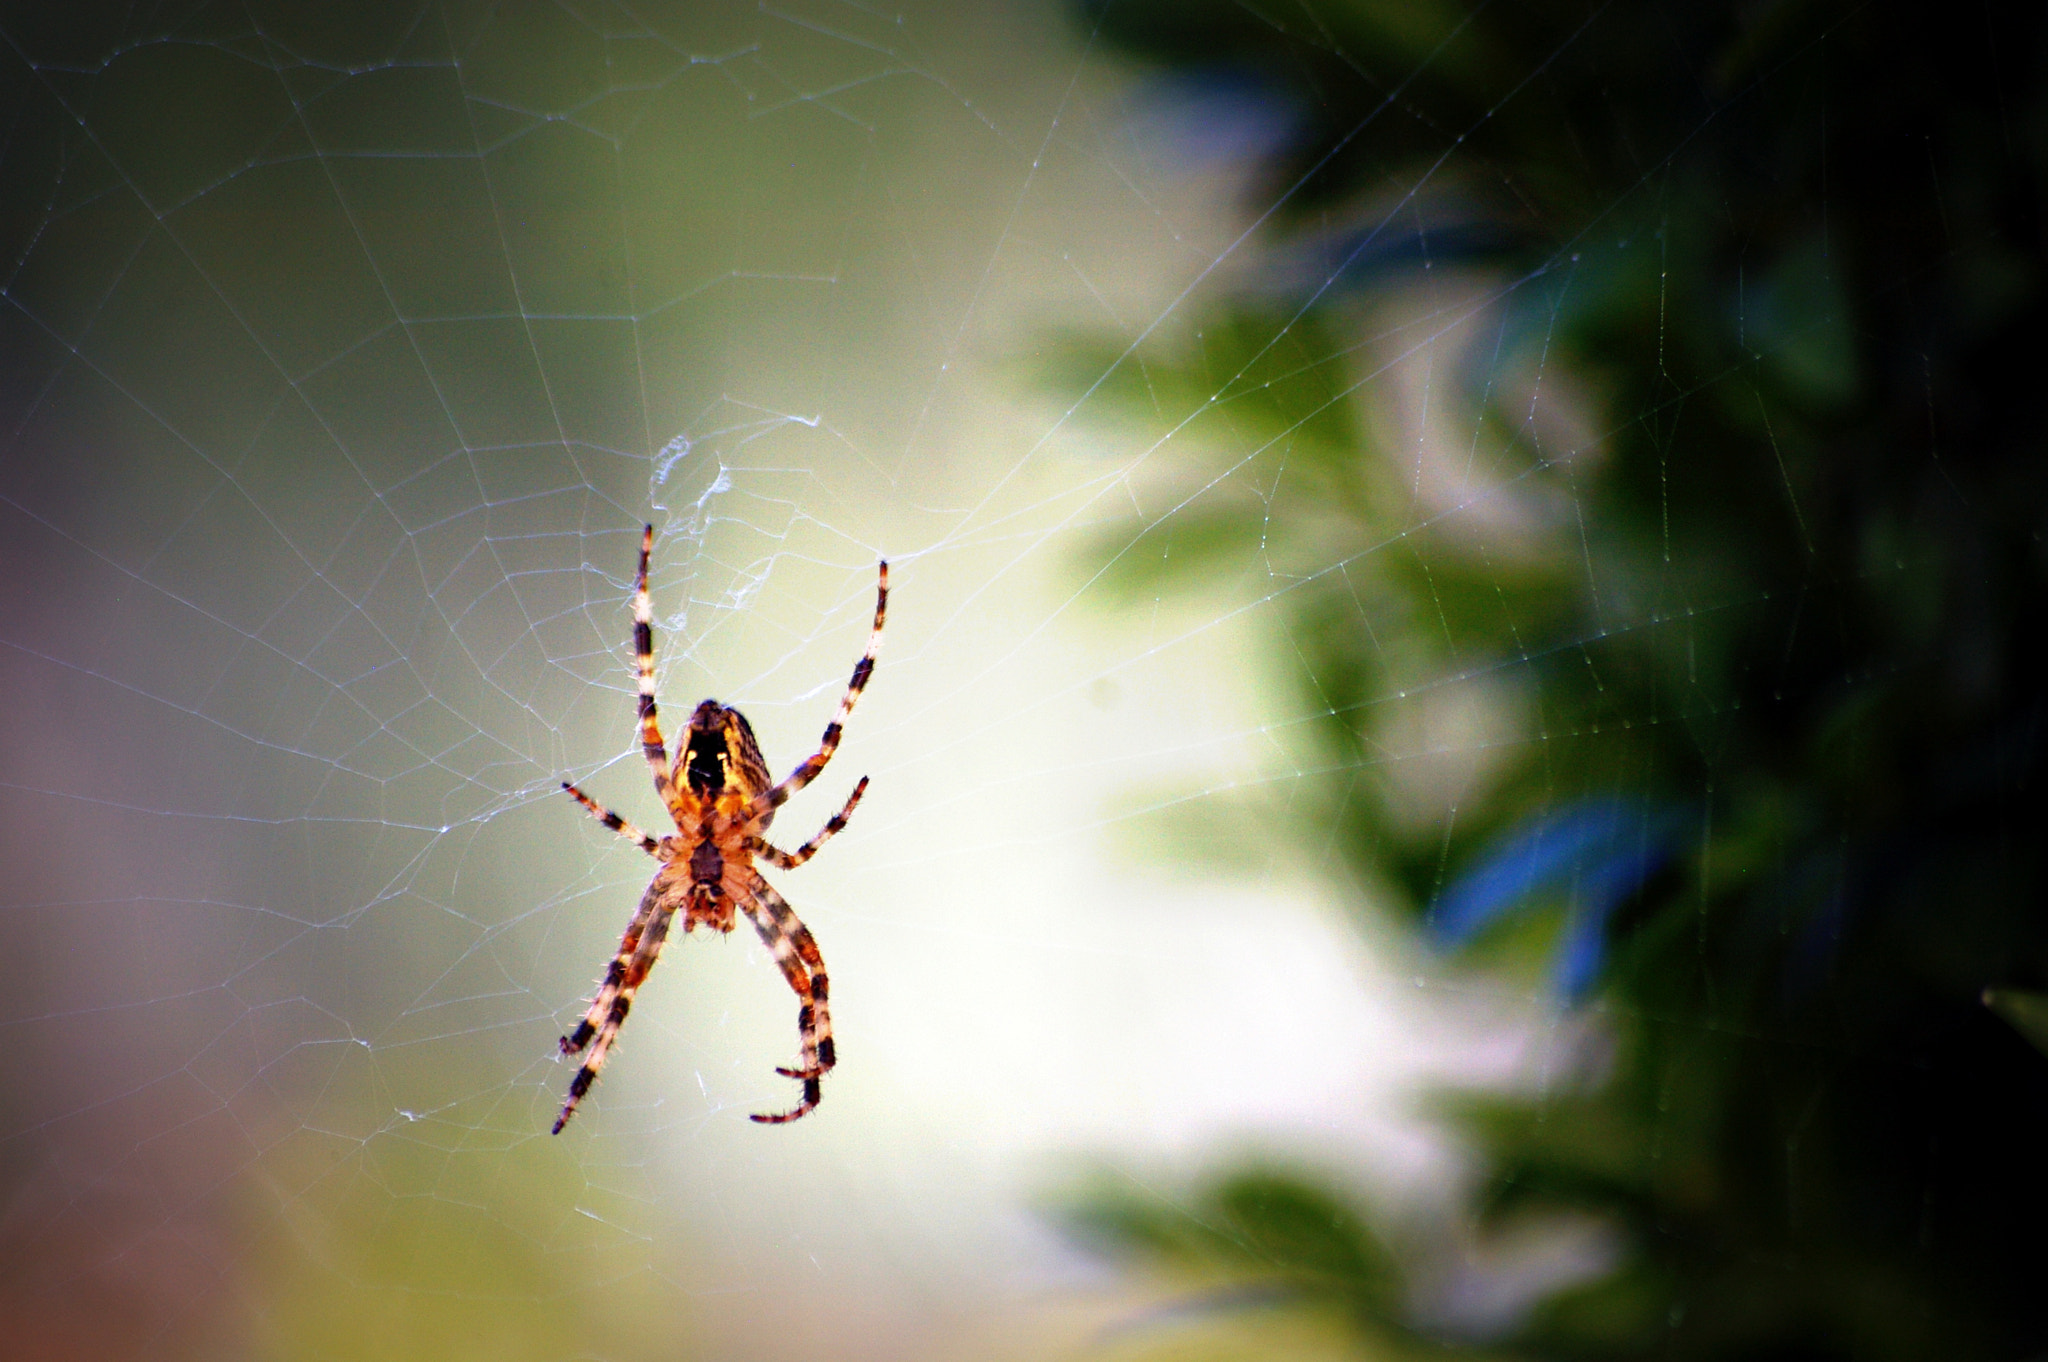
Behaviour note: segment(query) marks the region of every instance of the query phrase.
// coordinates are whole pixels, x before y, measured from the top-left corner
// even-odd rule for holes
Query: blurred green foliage
[[[547,1362],[570,1358],[690,1358],[705,1352],[673,1265],[583,1232],[596,1217],[581,1204],[590,1191],[559,1148],[525,1140],[508,1149],[450,1150],[400,1136],[379,1142],[376,1152],[276,1205],[264,1198],[246,1208],[258,1245],[248,1256],[248,1281],[265,1308],[243,1356],[293,1362],[349,1362],[353,1359],[434,1359],[438,1362]]]
[[[2048,1226],[2048,1064],[2031,1045],[2048,968],[2042,784],[2048,462],[2032,337],[2043,333],[2048,38],[2039,5],[1932,11],[1816,0],[1684,4],[1369,0],[1272,6],[1120,0],[1083,10],[1099,37],[1159,67],[1189,121],[1240,116],[1249,87],[1273,129],[1249,201],[1279,205],[1236,289],[1211,291],[1176,339],[1066,335],[1049,381],[1084,395],[1081,414],[1152,449],[1136,484],[1146,511],[1103,543],[1104,586],[1123,598],[1237,589],[1271,604],[1278,652],[1316,724],[1306,836],[1451,950],[1540,937],[1559,994],[1604,1016],[1615,1050],[1600,1078],[1530,1099],[1460,1097],[1451,1118],[1488,1160],[1484,1223],[1590,1212],[1621,1232],[1614,1269],[1546,1297],[1491,1346],[1533,1357],[2012,1358],[2048,1349],[2040,1241]],[[1075,1197],[1073,1218],[1094,1240],[1177,1270],[1263,1279],[1352,1312],[1366,1339],[1417,1338],[1411,1267],[1309,1180],[1248,1169],[1179,1206],[1095,1190]],[[1501,735],[1453,739],[1454,777],[1417,778],[1446,705],[1468,694]],[[1433,340],[1444,357],[1420,395],[1468,422],[1447,452],[1399,375]]]

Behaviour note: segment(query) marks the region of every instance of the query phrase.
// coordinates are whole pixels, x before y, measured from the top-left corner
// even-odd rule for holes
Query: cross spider
[[[679,832],[656,840],[566,781],[561,786],[592,815],[663,863],[625,931],[620,946],[584,1019],[558,1043],[563,1056],[591,1050],[573,1080],[552,1132],[559,1134],[601,1071],[634,996],[660,953],[673,916],[680,907],[686,933],[701,925],[729,934],[738,910],[750,918],[799,1000],[800,1066],[776,1071],[802,1083],[801,1099],[791,1111],[750,1119],[778,1125],[804,1116],[820,1101],[821,1077],[835,1066],[825,966],[815,940],[781,896],[760,877],[752,862],[757,857],[783,870],[800,866],[845,825],[869,785],[865,776],[819,833],[793,853],[780,850],[763,839],[778,808],[823,772],[839,745],[843,727],[870,677],[883,634],[888,582],[887,562],[880,563],[877,602],[869,642],[817,750],[778,784],[772,782],[748,721],[736,710],[706,698],[692,712],[685,748],[670,766],[656,712],[651,605],[647,586],[654,527],[644,531],[633,601],[641,744],[658,792]]]

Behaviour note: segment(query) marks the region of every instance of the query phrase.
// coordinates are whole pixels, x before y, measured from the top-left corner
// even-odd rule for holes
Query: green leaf
[[[2010,989],[1987,988],[1982,995],[1983,1004],[2009,1024],[2039,1050],[2048,1056],[2048,994]]]

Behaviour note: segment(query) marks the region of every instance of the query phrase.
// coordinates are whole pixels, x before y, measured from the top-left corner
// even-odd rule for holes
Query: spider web
[[[4,18],[4,408],[0,408],[5,1004],[0,1285],[12,1337],[87,1339],[86,1352],[533,1356],[1035,1356],[1085,1338],[1131,1298],[1043,1227],[1037,1199],[1078,1158],[1155,1170],[1250,1146],[1305,1151],[1382,1192],[1445,1199],[1458,1169],[1407,1101],[1424,1081],[1529,1078],[1554,1015],[1542,999],[1462,982],[1394,936],[1359,935],[1353,904],[1265,829],[1209,826],[1237,873],[1173,865],[1175,817],[1250,791],[1284,824],[1293,785],[1321,774],[1260,657],[1302,572],[1278,561],[1231,600],[1171,598],[1110,612],[1086,604],[1101,530],[1174,518],[1194,492],[1154,479],[1174,436],[1088,425],[1032,378],[1052,333],[1084,327],[1142,346],[1185,341],[1189,299],[1247,284],[1247,242],[1293,190],[1242,191],[1270,125],[1193,114],[1058,11],[1034,6],[387,4],[328,19],[257,3]],[[571,1071],[555,1059],[651,870],[559,795],[563,778],[659,833],[633,734],[627,598],[640,524],[652,520],[660,687],[670,727],[703,695],[743,707],[779,775],[813,747],[862,645],[878,557],[894,577],[887,645],[835,763],[778,828],[793,846],[867,773],[875,782],[846,834],[781,885],[830,961],[841,1063],[814,1118],[766,1132],[745,1117],[788,1105],[793,1005],[752,937],[672,939],[603,1078],[562,1138],[546,1135]],[[1449,419],[1439,369],[1487,362],[1490,304],[1518,281],[1480,280],[1423,297],[1358,359],[1359,375],[1405,394],[1409,445]],[[1403,757],[1439,789],[1483,779],[1518,697],[1481,676],[1417,718]],[[1476,499],[1417,461],[1418,522]],[[1575,507],[1493,495],[1502,536]],[[1538,421],[1569,443],[1568,376],[1548,373]]]

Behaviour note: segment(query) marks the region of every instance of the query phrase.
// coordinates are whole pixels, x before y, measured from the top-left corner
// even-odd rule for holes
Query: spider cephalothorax
[[[880,564],[876,611],[868,645],[818,749],[779,784],[772,783],[751,727],[738,711],[707,698],[693,710],[684,747],[671,766],[657,719],[648,574],[654,529],[644,529],[636,587],[634,640],[638,679],[641,742],[656,788],[679,832],[657,841],[566,781],[562,786],[593,815],[661,861],[587,1014],[559,1046],[565,1056],[590,1048],[553,1129],[559,1133],[601,1070],[638,988],[651,968],[679,909],[685,933],[700,925],[729,933],[742,912],[753,922],[799,1000],[800,1064],[776,1071],[803,1083],[801,1099],[791,1111],[751,1118],[764,1123],[788,1122],[808,1113],[820,1101],[821,1079],[835,1064],[825,966],[811,933],[754,867],[755,857],[786,870],[801,865],[843,827],[869,784],[863,776],[841,809],[814,838],[792,853],[773,847],[763,838],[780,806],[822,772],[836,750],[846,720],[867,683],[881,639],[887,601],[887,563]]]

